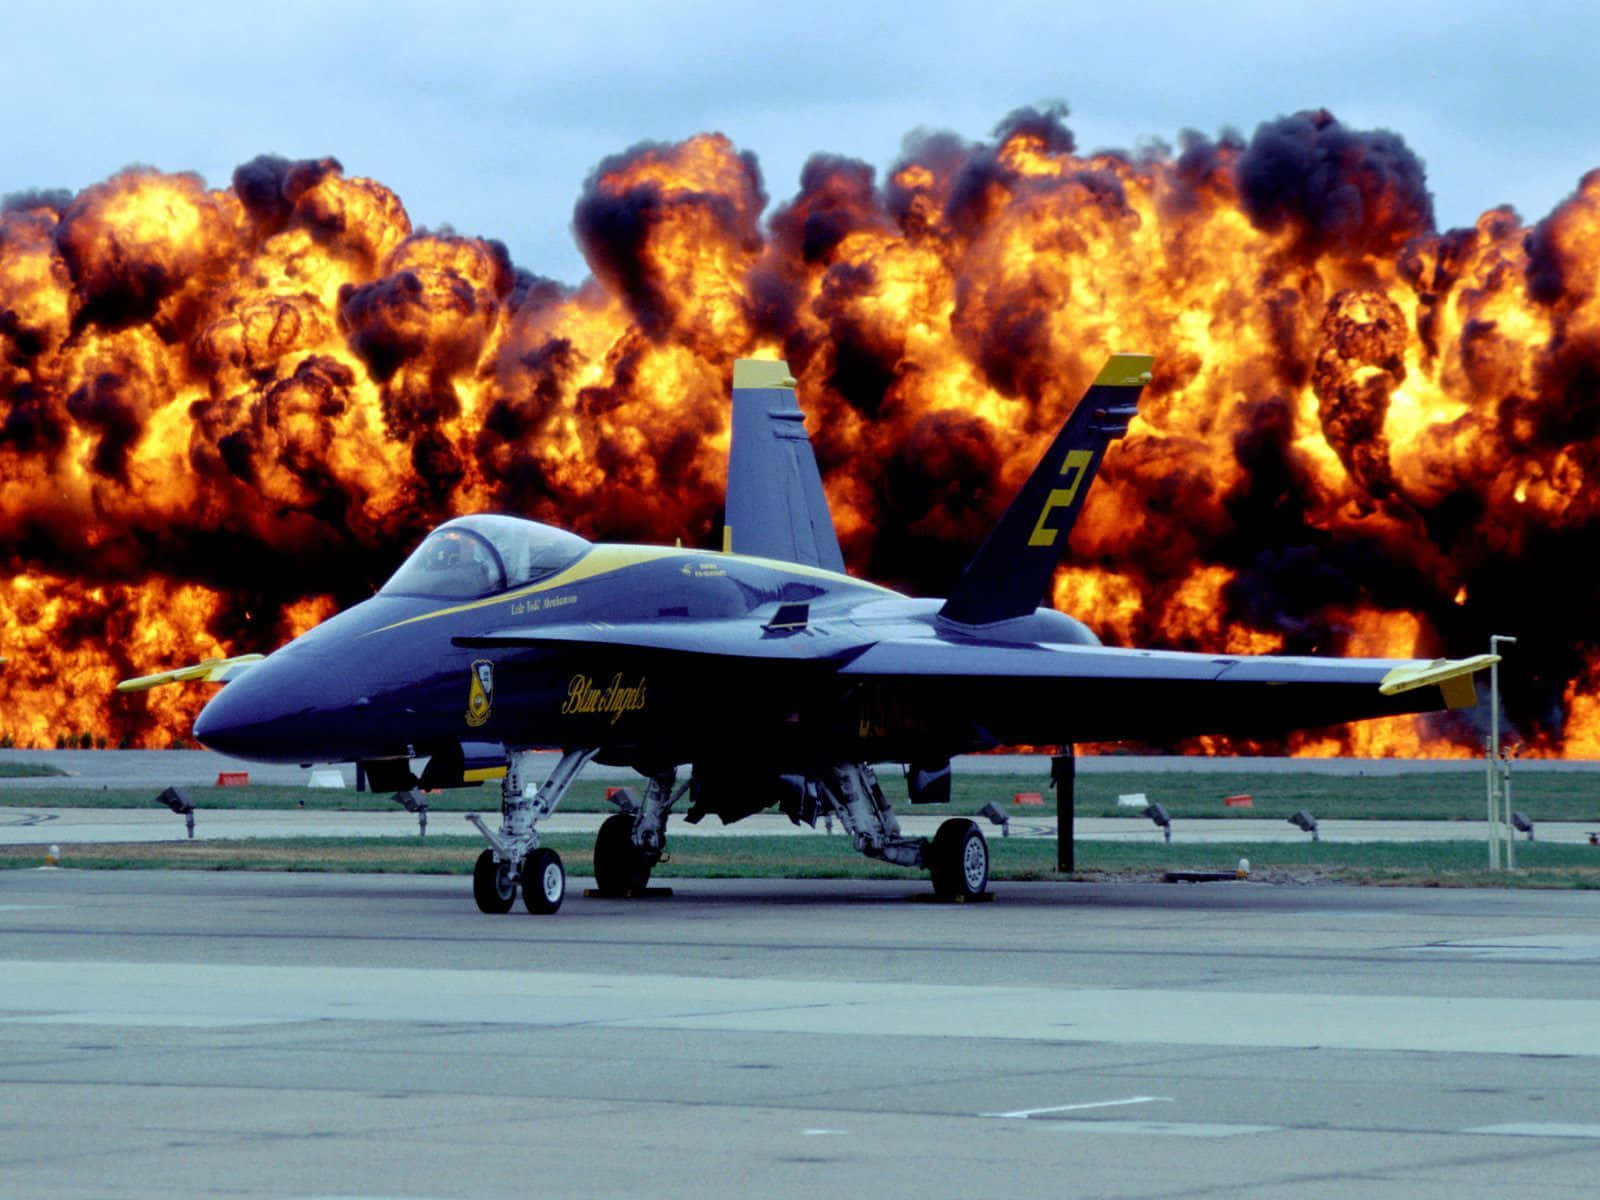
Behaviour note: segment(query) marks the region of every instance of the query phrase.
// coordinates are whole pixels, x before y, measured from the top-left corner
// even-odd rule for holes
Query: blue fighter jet
[[[689,822],[713,815],[728,823],[775,806],[799,824],[837,818],[862,854],[929,873],[939,897],[975,898],[988,888],[989,850],[976,822],[951,818],[931,840],[904,835],[875,775],[874,764],[900,764],[912,804],[949,800],[951,756],[1012,744],[1048,745],[1212,734],[1275,735],[1289,730],[1476,702],[1472,674],[1493,660],[1392,660],[1210,654],[1105,647],[1084,623],[1044,605],[1069,532],[1108,444],[1125,432],[1154,361],[1149,355],[1116,354],[1099,374],[947,599],[915,599],[847,575],[787,365],[758,359],[736,363],[723,550],[596,544],[567,531],[507,515],[471,515],[445,522],[427,537],[378,593],[268,655],[219,660],[125,682],[128,690],[189,678],[229,681],[201,712],[193,733],[202,744],[249,760],[360,763],[375,791],[464,785],[484,772],[477,746],[488,742],[504,768],[499,826],[471,816],[489,844],[475,863],[474,896],[482,912],[509,912],[520,889],[529,912],[556,912],[566,891],[562,860],[539,842],[539,828],[589,761],[632,767],[646,779],[639,801],[626,791],[597,834],[593,875],[602,894],[638,894],[663,853],[668,816],[687,793]],[[542,787],[530,777],[534,750],[555,747],[563,754]]]

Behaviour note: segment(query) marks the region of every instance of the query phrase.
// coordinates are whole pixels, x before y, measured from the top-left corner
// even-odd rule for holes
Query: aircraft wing
[[[1498,659],[1490,655],[1454,660],[1349,659],[1281,656],[1239,656],[1043,643],[1031,646],[929,641],[887,641],[871,647],[841,666],[838,674],[908,698],[934,711],[969,712],[973,721],[991,728],[1002,741],[1046,741],[1053,726],[1055,741],[1106,741],[1231,733],[1260,736],[1378,716],[1470,706],[1477,701],[1472,676]],[[1034,736],[1016,737],[1023,728]]]
[[[198,664],[120,681],[116,686],[116,691],[125,693],[141,691],[168,684],[183,682],[203,682],[224,683],[240,674],[265,657],[260,654],[247,654],[227,658],[207,659]]]

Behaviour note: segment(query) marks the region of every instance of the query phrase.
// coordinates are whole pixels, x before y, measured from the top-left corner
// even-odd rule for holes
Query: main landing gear
[[[567,883],[561,858],[553,850],[539,847],[538,822],[553,813],[578,773],[599,752],[594,747],[567,750],[544,785],[536,790],[531,785],[532,750],[508,750],[507,772],[502,786],[501,825],[493,831],[477,813],[466,816],[490,843],[476,861],[473,876],[473,896],[481,912],[492,914],[509,913],[520,887],[526,909],[533,914],[552,914],[560,909]]]
[[[927,863],[936,897],[947,900],[971,900],[985,894],[989,876],[989,859],[986,841],[976,822],[963,818],[952,818],[941,824],[927,851]]]
[[[936,898],[963,902],[986,896],[989,873],[989,857],[986,840],[974,821],[955,817],[942,823],[933,839],[905,837],[871,767],[866,764],[844,764],[831,768],[821,780],[819,791],[824,802],[819,811],[837,816],[860,853],[902,866],[929,869]]]
[[[601,823],[594,846],[594,873],[597,893],[603,896],[634,897],[644,895],[652,869],[661,859],[664,847],[666,821],[673,807],[688,788],[687,782],[675,786],[676,772],[670,768],[649,777],[642,804],[635,800],[628,789],[619,790],[611,798],[621,810]]]

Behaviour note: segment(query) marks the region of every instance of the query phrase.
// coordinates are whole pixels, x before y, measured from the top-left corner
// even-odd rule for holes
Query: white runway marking
[[[978,1114],[984,1117],[1012,1119],[1026,1119],[1034,1115],[1127,1106],[1158,1102],[1172,1103],[1172,1097],[1157,1097],[1139,1096],[1122,1099],[1080,1103],[1011,1111],[1007,1112],[987,1112]]]
[[[1578,935],[1551,934],[1492,941],[1459,940],[1434,943],[1424,949],[1473,957],[1527,961],[1600,961],[1600,939]]]
[[[1037,1123],[1039,1127],[1078,1133],[1134,1134],[1144,1136],[1169,1136],[1193,1138],[1221,1138],[1275,1132],[1282,1127],[1269,1125],[1133,1121],[1062,1120]]]
[[[332,1020],[545,1026],[570,1025],[844,1035],[1028,1039],[1059,1043],[1178,1044],[1429,1052],[1600,1055],[1600,1029],[1591,1000],[1382,995],[1370,996],[1159,989],[1056,988],[708,978],[618,973],[17,961],[0,962],[0,1015],[0,1019],[73,1024],[215,1025]]]
[[[1524,1123],[1512,1123],[1477,1127],[1461,1130],[1466,1134],[1582,1139],[1600,1139],[1600,1125],[1528,1122]]]

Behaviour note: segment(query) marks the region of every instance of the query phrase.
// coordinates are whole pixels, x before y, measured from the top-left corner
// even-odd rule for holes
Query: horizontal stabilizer
[[[968,566],[940,614],[951,621],[978,626],[1028,615],[1045,603],[1055,570],[1064,553],[1068,537],[1110,441],[1123,436],[1136,411],[1141,388],[1150,381],[1154,358],[1143,354],[1115,354],[1108,360],[992,533]]]
[[[116,691],[126,693],[142,691],[167,684],[185,682],[201,682],[224,683],[240,674],[265,657],[260,654],[247,654],[226,658],[209,659],[194,665],[121,681],[116,686]]]

